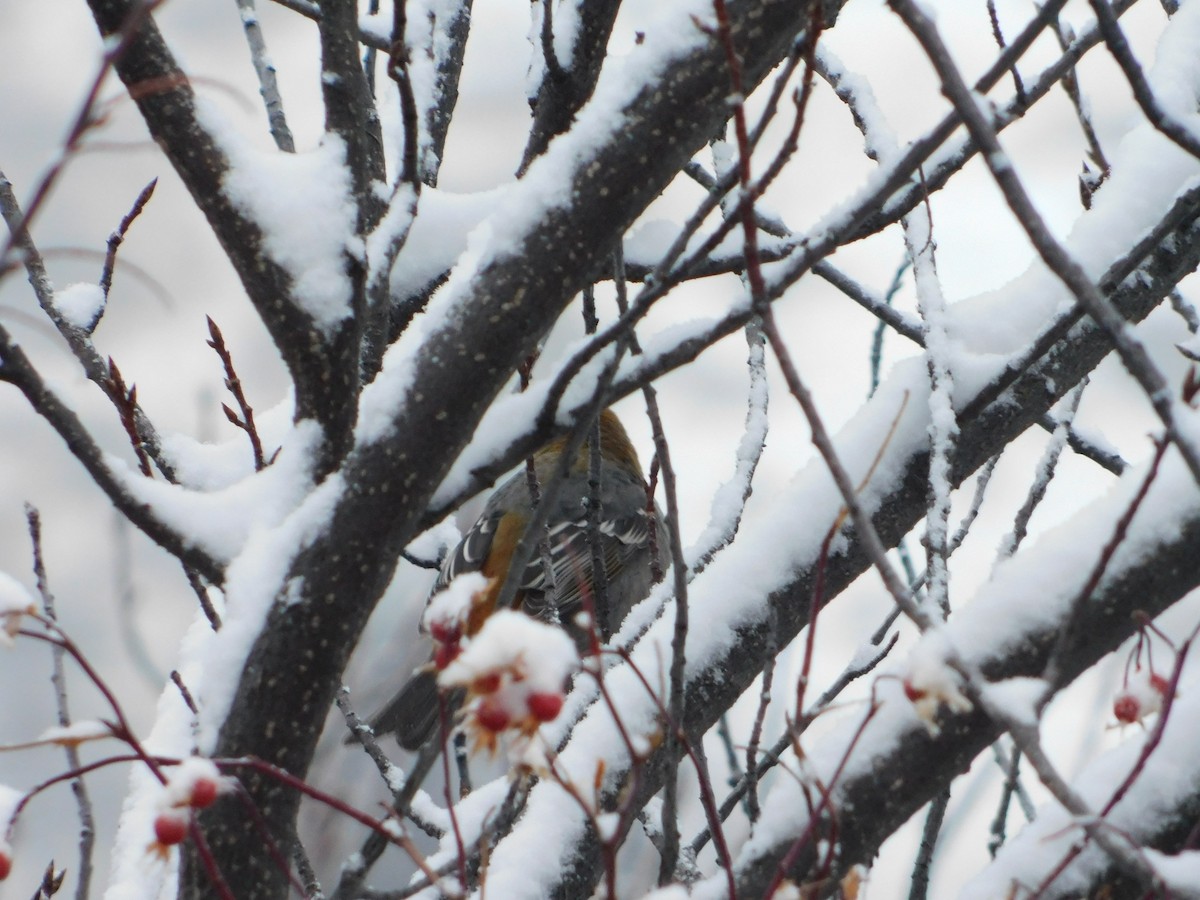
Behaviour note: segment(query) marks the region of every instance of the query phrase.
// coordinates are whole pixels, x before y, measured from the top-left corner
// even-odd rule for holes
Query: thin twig
[[[991,825],[988,846],[990,856],[994,857],[1006,840],[1007,818],[1013,796],[1024,796],[1019,777],[1020,752],[1014,748],[1012,754],[1006,758],[999,742],[994,742],[992,747],[997,763],[1004,771],[1005,775],[1001,798]]]
[[[95,838],[95,827],[92,803],[82,776],[71,780],[71,790],[74,795],[80,823],[79,849],[80,861],[76,890],[76,900],[87,900],[90,892]],[[57,623],[54,597],[49,588],[42,547],[40,515],[35,507],[27,503],[25,509],[32,548],[33,570],[45,614],[50,621]],[[60,645],[52,643],[52,682],[55,693],[59,726],[67,728],[71,722],[63,660],[65,649]],[[62,742],[68,768],[78,770],[81,765],[78,746],[70,742]]]
[[[937,839],[942,827],[950,798],[950,793],[948,789],[939,793],[930,804],[926,817],[917,857],[914,863],[908,898],[912,900],[925,900],[928,891],[930,870],[937,845]]]
[[[1098,172],[1091,170],[1085,162],[1080,177],[1080,198],[1085,209],[1090,209],[1092,197],[1110,174],[1110,166],[1096,133],[1089,110],[1083,99],[1076,68],[1072,66],[1063,74],[1062,85],[1071,102],[1088,146],[1088,156],[1098,168]],[[1053,22],[1053,28],[1061,50],[1065,52],[1073,42],[1074,34],[1069,25],[1065,25],[1056,15]]]
[[[152,196],[158,180],[154,178],[142,189],[130,210],[122,219],[117,228],[108,238],[106,254],[98,283],[106,300],[110,292],[117,254],[126,234],[133,223],[142,212]],[[103,308],[97,312],[96,319],[87,331],[93,331],[103,311]]]
[[[799,716],[790,730],[779,738],[770,748],[761,752],[752,778],[743,775],[734,786],[718,810],[719,820],[724,821],[746,794],[752,782],[761,781],[764,776],[781,761],[783,754],[795,745],[796,738],[823,712],[828,709],[836,698],[852,683],[875,669],[896,645],[898,634],[893,634],[884,644],[882,634],[874,645],[881,648],[869,659],[858,665],[851,663],[803,715]],[[706,827],[687,845],[692,855],[699,854],[711,836],[710,829]]]
[[[1057,685],[1062,677],[1061,668],[1066,653],[1072,643],[1080,639],[1078,622],[1083,618],[1086,606],[1107,570],[1117,550],[1123,542],[1133,519],[1145,498],[1155,478],[1169,443],[1164,437],[1156,441],[1154,454],[1137,491],[1123,514],[1114,525],[1113,533],[1100,552],[1092,570],[1072,602],[1070,610],[1043,670],[1042,679],[1051,685]]]
[[[108,365],[92,342],[89,331],[68,321],[57,308],[54,289],[43,258],[28,229],[29,212],[23,212],[8,178],[0,170],[0,211],[9,229],[12,246],[18,249],[39,305],[67,343],[89,380],[99,386],[116,406],[120,401],[111,384]],[[140,407],[135,406],[132,412],[138,435],[138,441],[154,459],[156,465],[169,481],[175,481],[173,470],[163,457],[157,432]]]
[[[1015,553],[1026,536],[1029,522],[1033,513],[1044,498],[1066,443],[1070,426],[1078,407],[1088,379],[1084,379],[1068,394],[1061,419],[1045,448],[1036,469],[1034,480],[1030,487],[1025,501],[1015,517],[1012,531],[1006,536],[997,553],[997,561]]]
[[[160,546],[218,586],[224,581],[222,567],[210,556],[158,518],[150,507],[128,492],[125,484],[110,467],[104,454],[73,410],[50,391],[19,345],[13,341],[7,330],[0,324],[0,380],[14,384],[26,397],[32,408],[48,422],[64,440],[74,456],[81,462],[95,483],[127,518]]]
[[[261,471],[267,466],[262,443],[255,424],[253,409],[249,404],[233,364],[232,356],[225,343],[222,333],[211,316],[206,316],[210,336],[206,343],[216,352],[222,363],[225,376],[224,385],[231,393],[239,407],[240,415],[223,403],[222,410],[229,422],[245,432],[250,442],[256,471]]]
[[[13,248],[31,241],[31,226],[34,219],[40,212],[46,199],[65,166],[78,152],[86,135],[105,121],[105,117],[96,114],[101,89],[115,65],[138,36],[141,26],[164,0],[146,0],[132,6],[127,17],[104,44],[104,52],[97,71],[91,82],[59,152],[35,189],[24,216],[20,217],[16,226],[10,221],[10,237],[0,250],[0,272],[6,268]],[[7,181],[0,172],[0,186],[7,186]]]
[[[259,88],[266,110],[270,132],[278,149],[291,154],[295,151],[294,140],[285,116],[282,99],[276,78],[276,69],[270,57],[255,6],[255,0],[236,0],[240,11],[244,32],[259,83]]]
[[[777,633],[777,615],[773,605],[769,613],[768,637],[764,650],[765,661],[762,672],[758,704],[745,754],[747,779],[746,808],[747,817],[752,826],[757,820],[760,812],[758,794],[757,763],[763,728],[767,712],[772,696],[772,689],[777,655],[779,651]],[[810,630],[816,624],[810,619]],[[806,654],[806,666],[811,658]]]
[[[395,3],[393,9],[393,22],[392,41],[389,49],[388,74],[397,86],[400,102],[404,138],[401,169],[397,181],[409,184],[415,194],[420,195],[422,184],[418,154],[419,138],[419,119],[414,91],[409,73],[409,51],[406,40],[407,20],[406,3]]]
[[[1096,14],[1098,26],[1108,48],[1129,83],[1135,99],[1147,120],[1153,127],[1188,153],[1200,159],[1200,140],[1160,105],[1130,48],[1107,0],[1088,0]]]
[[[934,24],[908,0],[888,0],[922,45],[942,82],[944,90],[960,114],[972,138],[983,152],[983,159],[1010,208],[1044,262],[1069,290],[1080,306],[1107,334],[1125,367],[1139,384],[1179,450],[1194,478],[1200,483],[1200,450],[1176,421],[1176,411],[1166,379],[1141,342],[1134,336],[1124,320],[1081,266],[1052,234],[1014,171],[997,138],[996,133],[960,74]]]
[[[948,553],[948,538],[952,476],[958,428],[953,401],[953,375],[950,368],[952,353],[948,331],[946,305],[937,270],[931,203],[926,195],[923,214],[913,213],[904,219],[905,240],[912,263],[919,310],[924,322],[926,357],[930,383],[929,400],[930,459],[928,479],[929,507],[926,512],[927,593],[933,608],[940,609],[943,618],[950,613]]]
[[[1001,51],[1005,50],[1006,46],[995,5],[994,0],[987,0],[987,8],[991,27],[994,40]],[[1011,72],[1017,102],[1022,105],[1026,103],[1024,86],[1017,67],[1015,61],[1009,71]]]
[[[667,708],[670,725],[664,743],[668,761],[677,759],[681,735],[678,724],[684,721],[686,697],[685,685],[686,643],[690,623],[686,564],[684,560],[679,526],[676,478],[654,388],[647,386],[644,392],[647,412],[651,424],[667,507],[666,519],[671,550],[674,579],[674,603],[675,615],[669,676],[669,699]],[[664,885],[672,880],[678,861],[679,839],[676,792],[677,788],[676,765],[669,764],[664,782],[663,821],[663,848],[659,873],[659,884]]]
[[[111,356],[108,360],[110,394],[113,398],[121,423],[128,437],[142,474],[148,478],[154,477],[149,456],[137,428],[135,415],[137,407],[136,385],[126,386],[122,375]]]

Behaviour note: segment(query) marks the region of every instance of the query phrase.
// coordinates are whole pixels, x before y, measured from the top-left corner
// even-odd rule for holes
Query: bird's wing
[[[541,553],[537,554],[526,569],[523,581],[527,592],[525,603],[527,611],[536,616],[545,616],[551,601],[560,621],[568,624],[584,606],[584,593],[593,589],[593,551],[589,525],[584,515],[575,520],[559,522],[549,530],[549,556],[554,579],[552,587],[547,581]],[[650,532],[648,518],[640,512],[632,516],[602,520],[599,524],[599,549],[602,556],[606,583],[611,584],[635,558],[648,547]]]

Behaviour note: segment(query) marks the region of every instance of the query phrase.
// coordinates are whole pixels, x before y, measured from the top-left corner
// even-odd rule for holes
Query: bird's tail
[[[376,735],[393,733],[402,747],[407,750],[415,750],[421,747],[431,735],[438,720],[439,710],[436,672],[423,669],[416,672],[393,699],[369,722]]]

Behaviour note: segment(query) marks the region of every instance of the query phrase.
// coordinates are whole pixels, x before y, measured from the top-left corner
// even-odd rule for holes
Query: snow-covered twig
[[[1126,368],[1136,379],[1196,478],[1200,483],[1200,448],[1195,445],[1189,433],[1180,429],[1179,412],[1172,400],[1165,378],[1142,344],[1126,327],[1126,323],[1080,265],[1051,233],[1004,153],[993,129],[958,71],[932,21],[908,0],[889,0],[922,45],[973,138],[983,151],[985,161],[1009,206],[1045,263],[1071,292],[1077,301],[1108,335]]]
[[[89,380],[99,386],[115,404],[118,398],[112,387],[107,362],[94,346],[90,334],[103,310],[103,304],[98,305],[87,323],[77,323],[62,313],[56,300],[57,294],[52,284],[42,256],[28,229],[28,213],[23,212],[8,178],[0,170],[0,213],[8,226],[11,244],[19,249],[38,303],[67,343]],[[147,451],[168,480],[173,480],[173,469],[163,456],[157,431],[142,409],[135,405],[133,412],[139,442]],[[107,297],[106,274],[111,281],[111,259],[115,261],[116,248],[119,244],[111,236],[99,286],[100,297]],[[123,220],[115,234],[123,234],[147,198],[152,185],[144,189],[131,211]]]
[[[1033,482],[1030,487],[1025,500],[1015,517],[1012,531],[1007,535],[997,552],[997,560],[1004,559],[1014,554],[1027,534],[1028,524],[1035,510],[1044,498],[1066,443],[1071,426],[1087,383],[1086,378],[1066,397],[1059,422],[1045,448],[1036,468]]]
[[[87,900],[89,895],[96,835],[92,802],[87,787],[81,777],[71,781],[71,789],[75,798],[80,824],[79,849],[80,858],[76,889],[77,900]],[[26,516],[32,547],[33,569],[46,617],[52,622],[57,622],[54,597],[49,587],[42,549],[40,515],[34,507],[26,504]],[[63,661],[65,649],[57,644],[52,644],[53,669],[51,678],[55,693],[59,727],[68,728],[71,722]],[[78,770],[81,766],[78,745],[65,741],[63,747],[69,769]]]
[[[20,346],[13,341],[7,330],[0,326],[0,380],[14,384],[26,397],[30,404],[60,435],[95,482],[126,517],[149,537],[186,565],[192,568],[213,584],[221,584],[224,578],[223,567],[204,550],[158,518],[152,509],[130,493],[125,483],[111,467],[108,460],[75,413],[49,389]]]
[[[322,14],[320,6],[315,2],[308,0],[273,0],[276,4],[299,14],[315,22],[320,21]],[[365,46],[380,51],[389,51],[389,42],[374,31],[367,29],[358,29],[356,39]]]
[[[255,0],[237,0],[245,36],[259,84],[260,92],[267,113],[270,132],[278,149],[290,153],[295,151],[294,141],[284,113],[282,98],[277,83],[275,66],[268,53],[265,40],[255,6]]]
[[[1145,118],[1160,132],[1189,153],[1200,158],[1200,139],[1162,106],[1141,70],[1107,0],[1088,0],[1096,14],[1099,29],[1111,54],[1120,67]]]

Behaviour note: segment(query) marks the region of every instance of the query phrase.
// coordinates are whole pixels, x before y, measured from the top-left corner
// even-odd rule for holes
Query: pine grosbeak
[[[604,560],[606,615],[596,624],[601,641],[610,638],[633,606],[647,595],[657,574],[660,578],[670,564],[669,540],[660,510],[648,515],[648,489],[636,452],[616,414],[606,410],[599,417],[601,454],[599,547]],[[578,614],[585,609],[585,597],[596,606],[593,578],[593,542],[589,532],[589,449],[584,443],[553,500],[547,521],[550,563],[553,571],[553,588],[549,591],[541,552],[535,553],[519,578],[514,604],[533,616],[558,622],[585,653],[591,630],[579,623]],[[494,491],[477,521],[443,562],[431,599],[461,573],[477,571],[488,577],[488,587],[474,596],[462,632],[467,638],[476,633],[496,607],[515,552],[532,513],[528,475],[524,466]],[[394,733],[403,748],[418,749],[432,735],[439,713],[435,665],[429,663],[415,673],[397,695],[370,723],[377,734]],[[567,439],[559,438],[534,453],[534,465],[540,485],[554,474]]]

